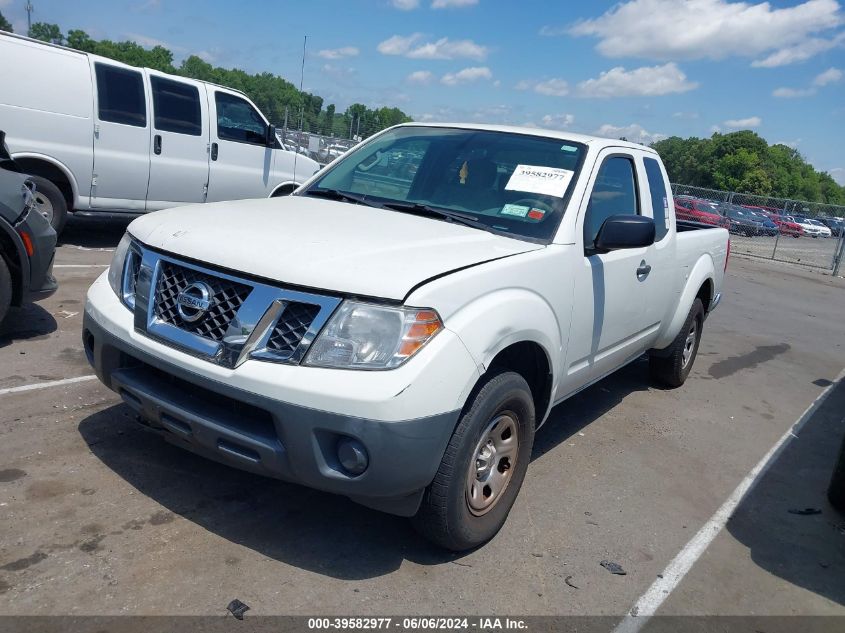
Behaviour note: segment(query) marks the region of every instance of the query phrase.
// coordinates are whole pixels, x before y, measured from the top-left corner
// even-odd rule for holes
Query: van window
[[[154,125],[157,130],[166,131],[196,136],[200,136],[202,131],[200,99],[197,87],[187,84],[159,77],[153,76],[151,82],[154,110]]]
[[[655,159],[649,158],[644,158],[645,169],[650,191],[652,211],[655,227],[655,242],[660,241],[668,232],[667,220],[669,212],[669,201],[662,172],[658,163]]]
[[[249,102],[237,96],[218,91],[214,93],[217,112],[217,135],[221,139],[265,145],[267,125],[261,116]]]
[[[637,194],[633,160],[629,157],[614,156],[605,160],[599,170],[588,205],[584,225],[584,245],[586,249],[594,248],[595,240],[602,225],[607,218],[613,215],[626,214],[639,215],[639,203]]]
[[[98,113],[100,121],[105,121],[141,127],[146,127],[146,106],[142,74],[139,72],[98,63],[95,66],[97,82],[98,98]]]

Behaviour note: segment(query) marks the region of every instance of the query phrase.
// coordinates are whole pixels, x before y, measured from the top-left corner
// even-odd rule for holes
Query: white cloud
[[[796,44],[782,48],[762,59],[753,61],[751,67],[773,68],[804,61],[820,53],[825,52],[838,46],[845,44],[845,33],[841,33],[830,39],[816,38],[809,38]]]
[[[569,94],[569,86],[567,81],[557,78],[553,78],[542,81],[531,80],[527,79],[521,80],[515,85],[515,89],[521,91],[528,90],[532,90],[540,94],[548,96],[556,96],[561,97]]]
[[[836,83],[842,79],[843,75],[842,70],[832,67],[816,76],[813,82],[813,85],[822,87],[832,83]]]
[[[759,127],[762,123],[762,119],[758,116],[747,117],[749,118],[737,119],[724,120],[723,125],[728,128],[735,129],[746,129]]]
[[[841,167],[833,168],[827,171],[835,181],[840,185],[845,186],[845,168]]]
[[[459,8],[477,5],[479,0],[433,0],[431,7],[432,9],[453,8]]]
[[[341,78],[356,74],[357,71],[353,68],[349,67],[340,67],[328,63],[323,65],[321,69],[324,74],[337,78]]]
[[[387,55],[400,55],[414,59],[448,59],[466,58],[480,60],[485,59],[489,51],[488,47],[480,45],[469,39],[461,40],[451,40],[445,37],[432,42],[421,43],[424,37],[421,33],[415,33],[409,36],[395,35],[380,43],[376,49],[381,53]]]
[[[676,119],[687,120],[694,120],[699,118],[699,112],[691,112],[679,111],[672,114],[672,117]]]
[[[832,67],[815,77],[812,83],[812,87],[807,88],[795,89],[787,87],[782,87],[775,89],[772,93],[773,96],[779,98],[795,98],[811,96],[816,94],[817,88],[826,86],[841,80],[843,76],[842,70]]]
[[[416,9],[419,5],[419,0],[392,0],[391,4],[396,8],[402,10],[411,10]]]
[[[726,0],[629,0],[614,6],[598,18],[579,21],[571,28],[543,27],[541,34],[554,35],[566,33],[577,36],[592,36],[598,38],[597,50],[607,57],[636,57],[666,61],[689,59],[721,59],[733,56],[749,57],[800,45],[812,35],[840,26],[844,20],[837,0],[807,0],[792,7],[774,8],[770,2],[730,2]]]
[[[433,72],[425,70],[420,70],[411,73],[407,76],[406,80],[408,83],[422,85],[427,85],[431,83],[434,77]]]
[[[551,129],[565,129],[570,127],[575,121],[575,116],[567,113],[565,114],[557,114],[553,115],[549,114],[543,116],[541,120],[542,126]]]
[[[335,60],[359,55],[359,49],[351,46],[347,46],[334,49],[324,49],[317,52],[317,56],[329,60]]]
[[[615,126],[611,124],[605,124],[593,133],[598,136],[617,139],[623,137],[632,142],[645,144],[647,145],[669,137],[666,134],[652,133],[646,130],[639,124],[634,123],[626,126]]]
[[[674,93],[682,93],[695,89],[699,84],[688,81],[686,75],[679,69],[675,63],[668,63],[661,66],[643,67],[627,71],[621,66],[601,73],[599,77],[580,82],[577,87],[577,96],[603,98],[627,96],[656,96]]]
[[[798,145],[802,142],[801,138],[790,141],[780,141],[772,144],[775,145],[783,145],[792,149],[797,149]]]
[[[772,96],[779,98],[800,98],[814,95],[816,93],[815,89],[810,88],[806,89],[795,89],[787,87],[781,87],[776,89],[772,92]]]
[[[124,35],[130,40],[144,47],[151,48],[158,46],[166,48],[176,53],[183,53],[187,51],[184,47],[172,45],[167,42],[140,34],[132,33],[125,33]]]
[[[488,67],[469,67],[461,70],[456,73],[446,73],[441,79],[441,83],[451,86],[477,81],[483,79],[492,79],[492,73]]]

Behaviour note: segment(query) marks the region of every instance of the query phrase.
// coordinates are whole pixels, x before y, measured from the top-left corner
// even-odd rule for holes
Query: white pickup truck
[[[160,211],[133,221],[116,250],[111,267],[89,289],[84,319],[83,345],[100,379],[121,396],[147,426],[187,449],[247,470],[347,496],[367,506],[406,516],[435,543],[458,551],[492,539],[507,518],[528,469],[535,431],[546,421],[553,406],[647,352],[654,379],[668,386],[681,386],[693,365],[707,314],[717,306],[730,244],[726,229],[676,221],[666,173],[656,152],[635,144],[566,133],[496,126],[408,124],[388,129],[350,151],[284,199],[225,202]]]

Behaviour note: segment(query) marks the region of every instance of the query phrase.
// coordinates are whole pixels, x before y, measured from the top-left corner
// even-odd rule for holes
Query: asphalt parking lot
[[[664,391],[649,384],[645,360],[638,361],[557,407],[536,440],[533,462],[516,505],[504,529],[490,544],[465,555],[444,554],[418,537],[405,520],[359,507],[346,499],[240,472],[181,451],[143,430],[120,399],[91,377],[79,338],[85,289],[105,269],[123,226],[73,223],[57,251],[55,272],[61,285],[54,298],[16,311],[0,331],[0,610],[5,614],[116,614],[221,615],[234,597],[251,606],[249,614],[368,615],[435,614],[620,615],[626,614],[747,475],[800,417],[804,421],[707,549],[692,561],[689,573],[668,594],[658,613],[716,615],[845,615],[845,517],[829,506],[823,494],[845,426],[845,386],[835,384],[845,365],[845,281],[793,266],[739,258],[730,261],[722,305],[707,323],[696,366],[684,388]],[[620,564],[627,575],[614,575],[598,564],[605,559]],[[793,515],[789,509],[820,508],[821,514]],[[827,398],[803,415],[823,392]]]

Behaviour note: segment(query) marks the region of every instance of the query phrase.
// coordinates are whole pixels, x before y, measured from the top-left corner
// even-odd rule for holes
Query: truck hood
[[[481,230],[410,214],[342,202],[296,196],[268,199],[231,201],[182,207],[150,213],[135,220],[129,227],[129,233],[146,245],[179,256],[282,283],[348,294],[402,300],[413,287],[429,279],[458,269],[525,252],[541,249],[542,245],[497,235]]]

